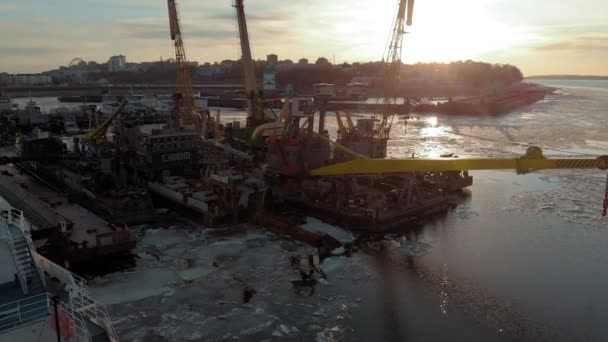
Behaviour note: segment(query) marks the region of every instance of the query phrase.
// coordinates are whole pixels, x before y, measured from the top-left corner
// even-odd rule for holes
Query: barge
[[[24,173],[13,165],[3,165],[0,177],[0,195],[12,206],[22,211],[32,226],[32,236],[40,246],[40,250],[47,251],[53,261],[62,264],[68,264],[91,260],[100,257],[117,254],[128,254],[136,245],[136,238],[133,232],[125,226],[117,226],[112,224],[72,201],[68,195],[60,192]]]

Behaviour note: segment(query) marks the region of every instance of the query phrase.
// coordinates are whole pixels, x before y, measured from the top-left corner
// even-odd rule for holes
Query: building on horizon
[[[1,83],[5,83],[9,85],[23,86],[40,85],[47,85],[52,84],[52,79],[51,75],[38,73],[36,74],[6,74],[4,77],[3,75]]]
[[[269,54],[268,56],[267,54],[267,58],[266,62],[271,65],[274,65],[278,63],[278,56],[275,54]]]
[[[123,55],[117,55],[115,56],[111,56],[108,61],[108,71],[111,72],[117,72],[122,71],[125,69],[126,65],[126,57]]]

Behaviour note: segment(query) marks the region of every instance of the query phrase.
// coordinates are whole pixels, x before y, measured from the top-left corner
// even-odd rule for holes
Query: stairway
[[[27,284],[28,295],[31,296],[42,293],[46,291],[45,287],[34,261],[32,254],[24,237],[19,237],[14,239],[15,253],[15,259],[17,268],[24,274]]]

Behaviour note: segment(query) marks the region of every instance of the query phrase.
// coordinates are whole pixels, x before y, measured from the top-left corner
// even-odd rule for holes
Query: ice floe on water
[[[342,338],[348,330],[346,321],[352,308],[357,306],[344,296],[326,295],[342,279],[347,282],[368,279],[369,275],[364,268],[345,257],[331,257],[324,260],[322,267],[327,274],[314,291],[314,296],[302,297],[294,291],[292,281],[300,279],[299,272],[291,268],[289,262],[291,255],[307,255],[315,250],[300,243],[287,244],[275,235],[247,225],[222,229],[187,228],[155,229],[138,228],[141,241],[137,248],[137,266],[131,270],[95,278],[88,283],[92,295],[107,305],[121,339],[127,341],[202,341],[286,339],[313,341],[323,337],[330,341]],[[249,299],[244,300],[245,291],[249,291]]]
[[[141,242],[142,246],[153,246],[158,248],[162,250],[179,243],[183,241],[187,236],[186,232],[182,231],[175,230],[171,230],[158,228],[159,229],[149,229],[145,231],[145,235]]]
[[[507,209],[511,211],[522,211],[550,217],[555,217],[567,222],[599,227],[608,228],[608,220],[601,216],[606,184],[606,174],[592,170],[574,172],[562,171],[547,174],[539,178],[557,185],[554,189],[549,190],[524,192],[516,194],[511,198],[511,204]]]
[[[354,242],[354,237],[353,233],[340,227],[328,224],[315,218],[307,217],[307,223],[301,226],[303,228],[311,232],[320,233],[324,233],[334,238],[344,244]]]
[[[161,295],[165,292],[168,285],[173,283],[178,279],[173,271],[169,269],[159,268],[150,268],[130,272],[114,273],[94,280],[89,283],[89,290],[94,298],[105,304],[117,304],[135,301],[148,297]]]
[[[431,248],[431,245],[427,243],[419,241],[409,241],[404,243],[403,243],[401,247],[402,250],[406,255],[419,257],[427,254]]]

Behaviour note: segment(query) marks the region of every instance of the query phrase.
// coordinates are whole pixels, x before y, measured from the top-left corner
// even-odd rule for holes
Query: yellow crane
[[[198,107],[194,99],[191,76],[189,70],[178,16],[177,7],[175,0],[168,0],[168,7],[170,30],[170,35],[174,43],[176,57],[177,79],[179,92],[179,96],[175,99],[177,112],[175,120],[179,125],[184,126],[193,127],[198,117],[197,113]]]
[[[248,106],[247,127],[255,127],[265,122],[263,103],[260,95],[256,86],[255,73],[255,65],[252,56],[248,31],[244,8],[244,0],[235,0],[233,5],[236,10],[237,19],[241,49],[244,77],[244,82]]]
[[[437,172],[471,170],[499,170],[504,169],[515,170],[521,174],[543,169],[587,169],[598,168],[604,170],[608,169],[608,156],[602,156],[595,159],[553,159],[545,158],[540,147],[530,147],[524,156],[516,158],[442,159],[426,159],[422,158],[400,159],[372,159],[357,157],[353,160],[310,170],[309,174],[315,176],[331,176],[398,173],[407,172]],[[351,151],[353,156],[357,155]]]
[[[83,139],[90,142],[97,143],[101,140],[106,137],[107,130],[114,119],[118,116],[128,103],[125,99],[119,101],[119,106],[112,112],[110,116],[94,129],[83,136]]]
[[[359,155],[340,145],[341,150],[347,149],[356,159],[314,169],[309,171],[309,175],[314,176],[375,175],[382,174],[412,172],[461,172],[471,170],[516,170],[517,174],[522,174],[540,170],[555,169],[590,169],[597,168],[601,170],[608,170],[608,155],[601,156],[594,159],[587,158],[569,159],[557,158],[553,159],[544,157],[542,150],[538,147],[529,147],[524,155],[518,158],[491,158],[469,159],[424,159],[420,158],[402,159],[370,159]],[[602,216],[606,216],[608,212],[608,179],[607,179],[604,199]]]

